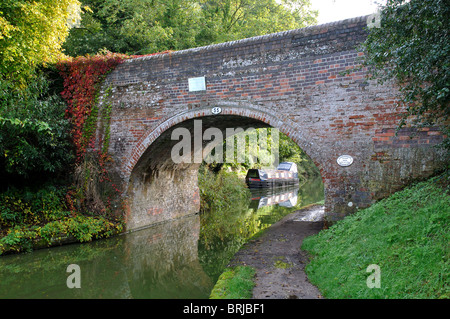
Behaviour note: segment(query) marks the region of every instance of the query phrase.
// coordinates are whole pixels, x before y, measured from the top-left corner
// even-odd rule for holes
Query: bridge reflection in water
[[[162,299],[191,298],[208,298],[211,290],[218,277],[233,256],[256,232],[268,227],[289,213],[309,204],[323,199],[323,187],[320,178],[299,189],[284,189],[272,190],[267,194],[256,194],[245,210],[237,211],[212,212],[208,214],[192,215],[113,238],[40,250],[25,254],[0,256],[0,298],[92,298],[111,298],[115,299],[130,298]],[[69,264],[76,264],[80,266],[81,280],[81,288],[68,289],[66,281],[71,274],[66,271]]]

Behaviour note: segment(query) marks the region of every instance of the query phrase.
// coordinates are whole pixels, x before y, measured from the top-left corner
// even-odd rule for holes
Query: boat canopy
[[[295,163],[291,162],[283,162],[278,165],[277,170],[282,170],[289,171],[295,173],[297,173],[297,165]]]

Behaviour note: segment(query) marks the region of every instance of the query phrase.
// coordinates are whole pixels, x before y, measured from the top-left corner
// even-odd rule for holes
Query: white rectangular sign
[[[194,78],[190,78],[188,79],[189,89],[190,92],[195,91],[202,91],[206,90],[206,88],[205,77],[198,77]]]

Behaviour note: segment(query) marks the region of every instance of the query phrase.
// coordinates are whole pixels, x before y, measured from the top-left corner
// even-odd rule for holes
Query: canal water
[[[286,188],[271,192],[253,192],[245,209],[197,214],[123,235],[81,244],[74,244],[39,250],[24,254],[0,256],[0,298],[54,298],[58,299],[85,298],[96,299],[100,298],[169,299],[185,298],[192,299],[208,298],[217,279],[237,251],[255,234],[268,227],[288,214],[305,206],[323,200],[323,185],[320,178],[306,182],[299,188]],[[79,265],[79,280],[80,288],[68,288],[67,282],[73,283],[73,272],[67,268],[71,264]]]

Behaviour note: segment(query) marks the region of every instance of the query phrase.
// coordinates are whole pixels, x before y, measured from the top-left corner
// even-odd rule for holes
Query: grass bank
[[[210,295],[210,299],[249,299],[252,297],[252,293],[254,285],[253,277],[255,276],[255,269],[251,267],[247,266],[238,266],[236,267],[231,267],[226,269],[220,276]]]
[[[316,235],[306,238],[301,247],[310,253],[312,258],[306,269],[309,280],[318,287],[325,298],[379,298],[410,299],[414,298],[427,299],[450,298],[450,215],[449,174],[444,174],[416,184],[396,193],[366,209],[357,212]]]

